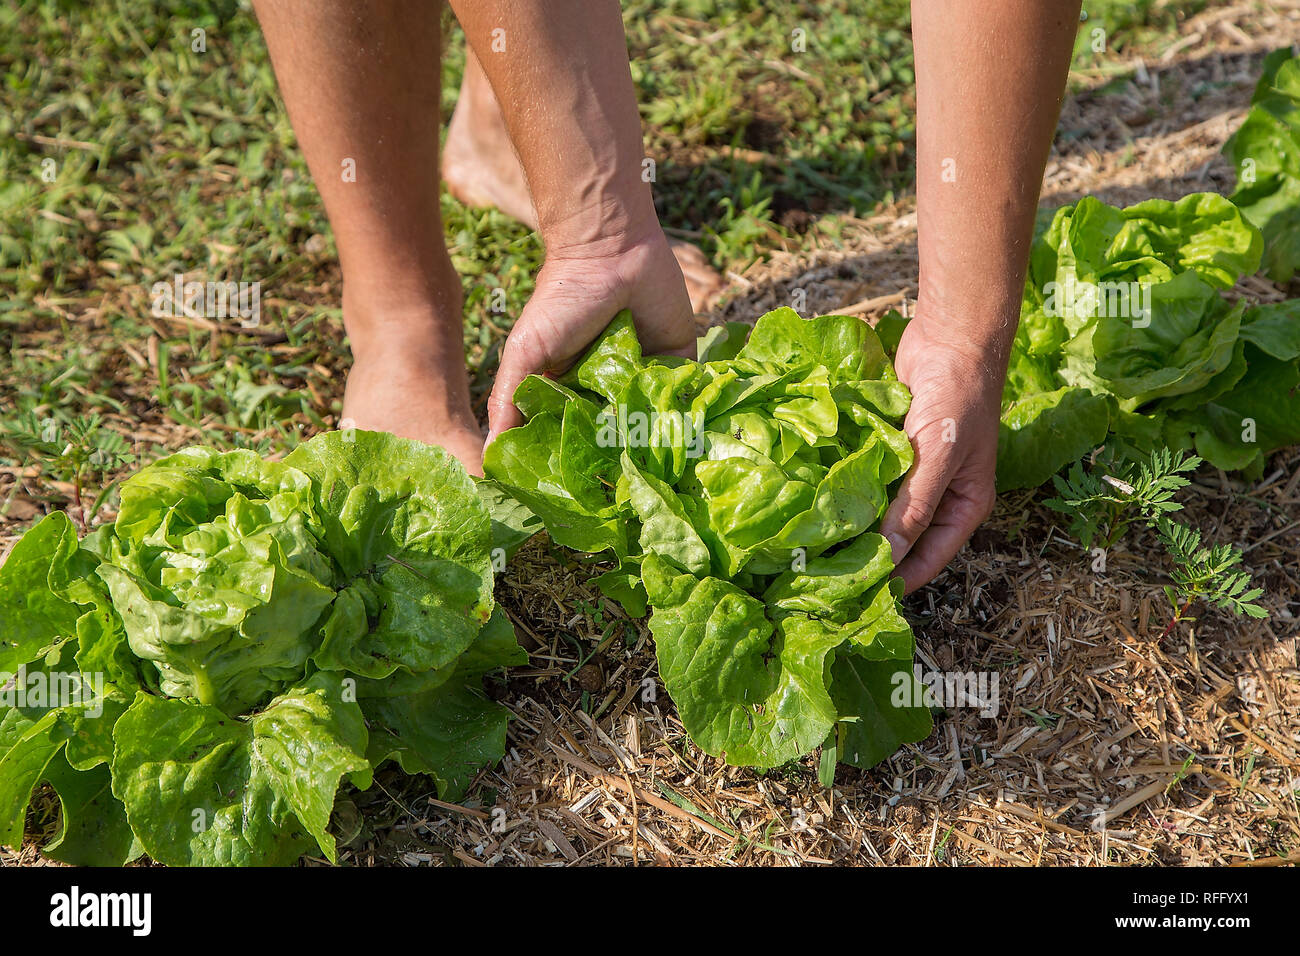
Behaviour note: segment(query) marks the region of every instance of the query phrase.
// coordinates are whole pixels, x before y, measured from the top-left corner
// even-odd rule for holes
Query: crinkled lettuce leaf
[[[245,711],[300,675],[312,650],[317,621],[333,599],[334,591],[320,579],[293,567],[275,530],[261,527],[252,537],[233,539],[211,552],[159,551],[120,539],[111,560],[98,568],[124,625],[132,653],[157,667],[164,695],[193,698],[235,714]],[[180,575],[169,573],[179,564]]]
[[[317,621],[334,598],[332,563],[319,547],[314,496],[309,476],[286,464],[266,461],[251,452],[192,448],[163,459],[142,470],[122,485],[122,506],[97,574],[104,580],[134,655],[156,666],[164,695],[194,698],[232,714],[244,712],[300,677],[314,644]]]
[[[346,776],[363,789],[369,785],[372,769],[365,757],[368,736],[359,704],[347,701],[341,677],[322,671],[275,698],[265,709],[248,718],[232,718],[213,706],[140,694],[113,728],[117,748],[112,767],[113,794],[125,805],[128,821],[151,858],[170,865],[282,865],[293,861],[314,842],[332,862],[336,859],[334,840],[327,828],[339,784]]]
[[[410,695],[364,698],[362,707],[372,730],[366,754],[374,767],[392,759],[408,773],[427,773],[436,779],[443,800],[460,800],[481,768],[496,761],[504,752],[509,711],[484,695],[480,678],[493,670],[527,662],[527,654],[520,648],[504,612],[499,607],[472,645],[457,662],[447,680],[434,687]]]
[[[852,676],[860,664],[845,664],[843,686],[836,686],[839,661],[890,662],[893,669],[910,670],[913,651],[912,631],[896,609],[901,588],[887,579],[893,568],[887,544],[879,535],[865,535],[834,555],[813,559],[803,572],[788,572],[775,580],[761,599],[720,578],[699,578],[682,572],[657,555],[647,555],[643,566],[661,675],[691,737],[704,750],[734,763],[770,767],[807,754],[840,724],[870,718],[869,744],[858,740],[854,763],[865,768],[889,756],[903,744],[925,738],[932,727],[927,709],[909,707],[907,715],[877,716],[896,709],[890,693],[882,693],[878,679],[865,685]]]
[[[827,371],[832,381],[839,382],[892,377],[892,371],[878,337],[866,322],[842,316],[824,316],[805,320],[790,308],[781,308],[765,314],[758,319],[750,336],[735,358],[780,366],[801,365],[820,366]]]
[[[1223,148],[1237,175],[1237,185],[1231,199],[1262,232],[1265,245],[1263,269],[1276,282],[1289,282],[1300,266],[1300,61],[1289,47],[1273,51],[1266,59],[1248,116]]]
[[[317,666],[348,670],[366,677],[384,677],[401,668],[416,672],[448,666],[471,644],[492,612],[491,523],[471,479],[448,452],[384,433],[352,431],[325,434],[295,450],[285,461],[309,475],[319,494],[320,519],[327,551],[339,566],[338,584],[365,588],[372,595],[363,626],[355,616],[355,601],[346,612],[356,626],[334,628],[329,653],[315,656]]]
[[[1192,273],[1184,273],[1178,278],[1154,288],[1150,326],[1140,327],[1130,319],[1107,316],[1099,318],[1092,342],[1097,357],[1096,373],[1116,396],[1142,404],[1155,398],[1185,394],[1201,388],[1228,366],[1237,340],[1244,303],[1233,307],[1219,297],[1215,291]]]

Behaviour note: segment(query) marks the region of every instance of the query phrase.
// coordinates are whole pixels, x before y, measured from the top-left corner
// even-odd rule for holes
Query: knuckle
[[[905,535],[913,540],[917,537],[929,526],[934,510],[922,502],[910,501],[899,516],[898,525]]]

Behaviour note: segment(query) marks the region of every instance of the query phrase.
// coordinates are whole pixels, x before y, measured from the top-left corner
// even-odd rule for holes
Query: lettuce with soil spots
[[[346,782],[363,789],[386,761],[433,778],[443,799],[460,799],[478,770],[503,756],[507,711],[485,697],[480,680],[488,672],[526,659],[492,593],[492,525],[471,479],[446,451],[385,434],[353,431],[319,435],[276,463],[250,452],[190,448],[149,465],[123,484],[118,518],[81,539],[65,514],[53,513],[26,534],[0,570],[0,843],[20,846],[32,788],[46,782],[62,802],[62,830],[44,852],[68,863],[119,865],[143,854],[170,865],[288,865],[307,851],[338,857],[329,826],[337,790]]]

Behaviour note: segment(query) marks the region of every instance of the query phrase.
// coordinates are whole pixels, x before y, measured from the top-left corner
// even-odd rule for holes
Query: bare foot
[[[534,229],[539,225],[523,170],[510,139],[499,105],[483,70],[473,53],[467,50],[465,73],[442,153],[442,174],[451,195],[470,207],[494,207]]]
[[[687,242],[669,237],[670,248],[681,269],[693,311],[698,314],[709,311],[713,306],[726,288],[727,284],[722,275],[712,267],[701,249]]]
[[[487,79],[474,55],[467,51],[464,77],[442,154],[442,175],[451,195],[470,207],[495,207],[533,229],[539,226],[522,167],[512,144],[498,103]],[[727,285],[698,247],[680,240],[670,239],[670,246],[682,272],[693,311],[698,314],[709,310]]]
[[[347,380],[341,425],[382,431],[440,446],[456,457],[472,475],[481,476],[484,437],[471,410],[458,313],[454,323],[429,322],[428,310],[418,309],[409,314],[397,309],[386,311],[380,321],[369,320],[363,308],[348,308],[348,297],[345,292],[345,313],[355,358]]]

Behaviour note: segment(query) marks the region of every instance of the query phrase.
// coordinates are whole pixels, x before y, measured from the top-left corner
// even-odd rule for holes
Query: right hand
[[[656,224],[637,240],[604,240],[596,247],[585,245],[549,247],[533,294],[506,340],[489,405],[489,444],[502,432],[524,422],[513,402],[514,391],[529,374],[560,373],[568,369],[622,309],[629,309],[646,354],[670,354],[695,357],[696,328],[682,273],[662,231]]]

